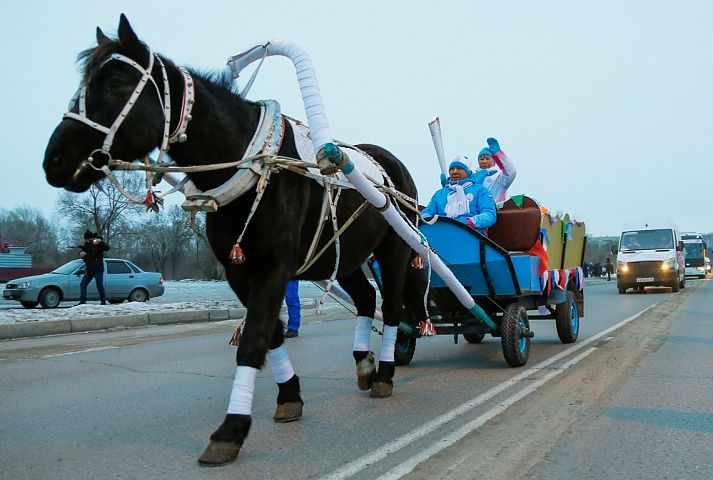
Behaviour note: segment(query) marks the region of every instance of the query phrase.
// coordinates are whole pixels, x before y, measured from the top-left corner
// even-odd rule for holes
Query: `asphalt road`
[[[680,321],[677,301],[700,302],[713,283],[691,281],[684,293],[674,296],[668,289],[648,289],[645,294],[618,295],[614,282],[588,286],[580,339],[575,345],[560,344],[552,321],[533,322],[535,335],[528,365],[516,370],[505,365],[498,340],[488,337],[481,345],[455,344],[450,336],[419,339],[412,365],[397,370],[394,397],[376,401],[356,389],[351,351],[353,319],[304,324],[297,339],[288,340],[288,349],[302,384],[305,412],[300,422],[277,425],[271,421],[277,390],[268,368],[257,378],[252,430],[236,464],[216,469],[199,468],[196,460],[225,414],[234,371],[234,348],[226,345],[234,322],[170,326],[0,342],[0,478],[162,478],[181,479],[212,478],[399,478],[407,474],[415,478],[517,478],[528,474],[533,478],[574,478],[567,466],[593,448],[589,441],[610,443],[606,429],[589,431],[571,442],[556,443],[579,418],[540,419],[530,427],[541,445],[549,445],[525,463],[517,472],[501,468],[508,463],[508,448],[524,437],[520,422],[537,412],[526,411],[513,419],[512,412],[538,403],[554,382],[556,388],[587,393],[587,388],[567,388],[563,381],[589,365],[591,378],[608,377],[607,364],[590,366],[597,357],[608,358],[606,352],[624,330],[638,325],[645,333],[647,317],[670,304],[677,309],[657,317],[663,331],[653,333],[665,339],[671,322]],[[609,399],[620,393],[640,364],[624,358],[646,359],[647,349],[633,344],[621,346],[618,390],[607,391]],[[606,330],[628,319],[632,323],[610,333]],[[488,452],[485,447],[506,444],[501,450]],[[559,413],[577,410],[573,405],[559,409]],[[378,349],[377,335],[373,335],[371,349]],[[513,424],[514,433],[498,432]],[[638,318],[631,317],[658,303]],[[492,429],[485,438],[479,429]],[[710,440],[711,428],[701,433]],[[541,412],[557,402],[544,403]],[[481,468],[472,469],[477,458]]]

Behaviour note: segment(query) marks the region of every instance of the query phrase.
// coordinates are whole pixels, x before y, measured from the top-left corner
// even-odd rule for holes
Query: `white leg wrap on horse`
[[[286,347],[284,344],[273,350],[268,350],[267,357],[272,369],[275,380],[278,383],[283,383],[291,379],[295,373],[291,364]]]
[[[355,334],[354,340],[353,351],[369,351],[371,328],[373,319],[365,316],[358,316],[357,318]]]
[[[246,366],[237,366],[234,382],[227,413],[234,414],[251,415],[252,401],[254,392],[255,380],[258,369]]]
[[[382,342],[380,351],[379,356],[379,361],[394,362],[394,352],[398,328],[397,326],[384,326]]]

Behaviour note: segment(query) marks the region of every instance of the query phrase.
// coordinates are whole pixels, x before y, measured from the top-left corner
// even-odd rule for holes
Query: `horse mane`
[[[127,54],[119,40],[111,39],[113,40],[103,42],[97,46],[89,48],[79,53],[76,62],[80,64],[84,83],[94,76],[99,69],[106,58],[113,54],[118,53]],[[239,92],[236,83],[224,76],[220,70],[201,70],[192,68],[188,68],[191,74],[200,77],[208,83],[220,89],[226,90],[238,96]],[[160,54],[161,58],[166,65],[175,65],[171,60]]]
[[[77,57],[77,63],[80,64],[83,75],[83,83],[86,83],[99,69],[106,58],[115,53],[122,53],[121,43],[117,40],[111,40],[113,41],[104,42],[94,47],[89,48],[79,53]]]

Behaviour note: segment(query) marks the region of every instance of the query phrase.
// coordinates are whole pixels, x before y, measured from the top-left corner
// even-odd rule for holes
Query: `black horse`
[[[212,250],[225,269],[228,282],[248,311],[237,354],[236,378],[228,412],[199,462],[208,465],[221,465],[235,460],[252,423],[250,413],[255,371],[270,359],[279,389],[275,421],[295,421],[302,413],[299,378],[293,372],[283,344],[283,330],[278,316],[289,279],[317,280],[331,277],[337,256],[333,246],[306,271],[297,276],[317,229],[324,188],[312,179],[285,170],[273,175],[241,244],[246,257],[244,263],[234,264],[230,258],[231,247],[244,226],[257,192],[251,191],[207,216],[207,234]],[[102,172],[88,166],[86,161],[92,154],[95,168],[108,163],[107,154],[95,153],[107,144],[107,132],[95,125],[109,126],[120,116],[124,121],[112,134],[111,157],[129,160],[140,159],[162,144],[166,123],[161,99],[165,88],[160,67],[163,62],[171,95],[170,131],[176,129],[184,100],[174,92],[184,92],[184,75],[171,60],[151,53],[134,32],[124,14],[120,20],[117,39],[108,38],[97,28],[97,46],[79,54],[83,65],[83,84],[86,88],[80,111],[76,101],[69,113],[56,128],[47,146],[43,166],[50,185],[81,193],[105,176]],[[395,332],[406,296],[417,310],[423,291],[404,285],[413,251],[396,235],[376,209],[369,206],[342,235],[337,279],[354,301],[360,317],[372,321],[376,307],[376,294],[360,267],[373,252],[380,265],[383,289],[382,309],[385,327]],[[240,98],[220,76],[191,72],[196,94],[186,141],[171,145],[170,156],[179,166],[202,165],[235,161],[241,157],[258,125],[260,105]],[[382,398],[392,395],[394,368],[392,343],[382,348],[377,369],[364,369],[365,362],[374,358],[354,341],[359,388],[370,391],[372,397]],[[378,161],[400,191],[415,199],[417,195],[415,184],[403,164],[388,151],[372,144],[357,146]],[[197,187],[204,191],[224,184],[236,171],[232,169],[188,174]],[[364,201],[355,190],[343,190],[336,213],[341,226]],[[298,158],[292,129],[286,121],[279,156]],[[318,243],[320,249],[333,235],[326,227]],[[156,82],[142,91],[136,84]],[[78,122],[77,111],[86,116]],[[416,214],[408,213],[413,222]]]

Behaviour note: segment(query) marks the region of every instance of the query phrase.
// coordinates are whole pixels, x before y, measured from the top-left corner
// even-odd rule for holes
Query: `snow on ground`
[[[101,306],[98,301],[76,306],[76,302],[63,302],[57,309],[43,309],[39,307],[32,309],[25,309],[16,301],[0,300],[0,324],[23,322],[46,321],[86,317],[100,317],[171,311],[223,310],[242,308],[241,304],[225,281],[204,281],[184,280],[182,281],[166,281],[164,295],[142,303],[125,302],[121,304]],[[304,314],[310,309],[314,310],[322,296],[322,291],[310,282],[300,282],[300,295]],[[325,311],[344,308],[329,297],[325,303]]]

